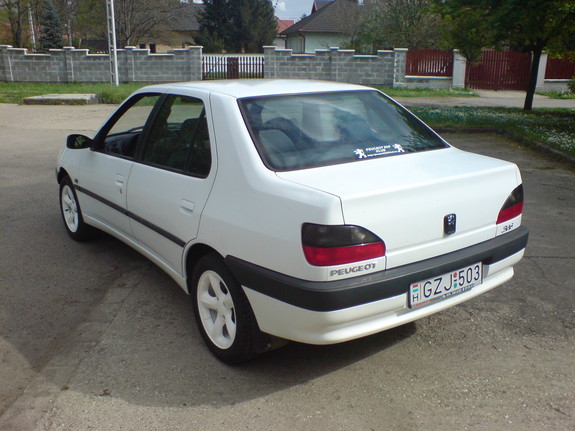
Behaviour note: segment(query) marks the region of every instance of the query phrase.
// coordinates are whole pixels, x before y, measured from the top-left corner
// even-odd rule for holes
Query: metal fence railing
[[[570,79],[575,76],[575,59],[571,59],[566,56],[563,58],[548,58],[547,61],[545,76],[546,79]]]
[[[264,78],[264,56],[234,56],[212,55],[204,55],[202,59],[202,75],[204,80],[231,79],[249,79]]]
[[[453,51],[434,50],[430,49],[428,50],[410,50],[407,52],[406,63],[406,75],[411,76],[426,76],[447,77],[451,77],[453,73]]]

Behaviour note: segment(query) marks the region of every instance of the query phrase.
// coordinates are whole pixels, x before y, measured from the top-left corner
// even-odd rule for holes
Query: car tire
[[[65,227],[67,232],[71,238],[77,241],[86,241],[92,238],[94,233],[94,228],[88,225],[84,222],[77,195],[69,175],[62,178],[60,185],[60,208]]]
[[[254,337],[260,332],[248,300],[240,286],[218,255],[214,254],[208,254],[200,259],[195,267],[191,284],[191,295],[196,321],[201,334],[208,347],[215,356],[222,361],[229,364],[237,364],[248,361],[257,355],[255,348]]]

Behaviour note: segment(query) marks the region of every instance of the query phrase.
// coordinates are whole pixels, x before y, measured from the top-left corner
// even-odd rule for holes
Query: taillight
[[[383,241],[373,233],[362,227],[350,225],[337,225],[333,226],[308,223],[304,223],[302,227],[302,241],[304,254],[309,264],[316,266],[327,266],[338,265],[381,257],[385,255],[385,245]]]
[[[499,224],[505,222],[514,218],[522,214],[524,204],[524,200],[523,185],[518,185],[509,196],[503,206],[498,215],[496,224]]]

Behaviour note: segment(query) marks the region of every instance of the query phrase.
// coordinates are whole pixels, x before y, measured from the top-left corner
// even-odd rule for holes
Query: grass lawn
[[[529,112],[516,108],[489,108],[467,107],[435,107],[431,108],[415,107],[411,110],[433,128],[456,129],[482,129],[507,133],[511,138],[528,144],[533,143],[540,143],[575,157],[575,110],[563,109],[539,109]]]
[[[574,93],[567,91],[559,92],[561,91],[547,91],[545,92],[537,92],[537,94],[546,96],[553,99],[575,99],[575,93]]]
[[[146,84],[123,84],[117,87],[111,84],[67,84],[45,83],[10,83],[0,82],[0,103],[12,103],[21,104],[26,97],[49,94],[98,94],[102,103],[117,104],[121,102],[134,91],[144,86]]]
[[[405,88],[399,88],[375,86],[390,97],[474,97],[478,95],[469,89],[443,89],[421,88],[415,88],[411,89]]]
[[[81,93],[98,94],[102,103],[118,104],[134,91],[146,85],[147,84],[122,84],[118,87],[110,84],[64,84],[42,83],[10,83],[0,82],[0,103],[14,103],[21,104],[26,97],[48,94],[66,94]],[[410,89],[405,89],[386,87],[379,88],[392,97],[460,97],[465,96],[470,97],[477,96],[472,91],[463,89],[459,90],[438,90],[426,88]]]

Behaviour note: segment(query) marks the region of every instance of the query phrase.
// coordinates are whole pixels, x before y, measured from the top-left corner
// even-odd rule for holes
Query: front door
[[[78,178],[73,179],[76,190],[80,192],[79,197],[84,215],[101,228],[105,230],[111,230],[126,236],[132,236],[131,227],[127,211],[127,185],[134,163],[133,159],[138,142],[154,106],[158,101],[160,96],[156,94],[145,94],[136,96],[126,102],[112,117],[104,126],[95,138],[95,150],[85,153],[86,160],[82,164],[83,169]]]

